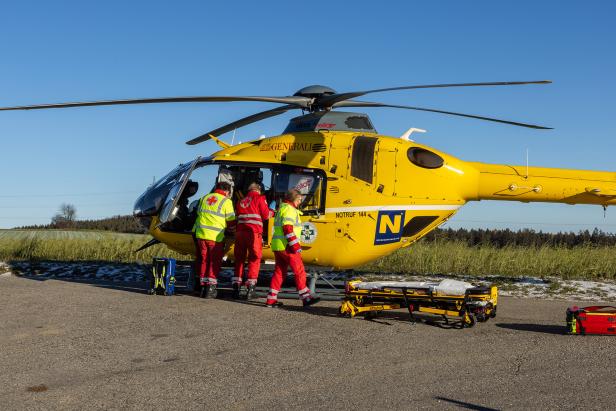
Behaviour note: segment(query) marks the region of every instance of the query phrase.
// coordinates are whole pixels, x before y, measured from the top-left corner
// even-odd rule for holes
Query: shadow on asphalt
[[[562,335],[566,334],[566,327],[561,325],[545,325],[541,324],[507,323],[496,323],[496,327],[518,331],[523,331],[549,334]]]
[[[51,280],[84,284],[102,288],[139,293],[147,293],[150,287],[149,281],[151,265],[134,263],[111,263],[97,260],[68,262],[62,261],[38,261],[11,261],[7,262],[10,269],[15,275],[28,280],[41,281]],[[174,295],[181,296],[198,296],[198,292],[194,294],[192,288],[192,261],[178,261],[176,267],[176,282]],[[225,267],[227,274],[219,278],[219,296],[230,297],[232,272],[230,267]],[[267,293],[271,279],[271,275],[260,275],[258,281],[257,290],[262,297]],[[287,276],[283,283],[282,293],[295,296],[295,286],[292,276]]]
[[[459,329],[459,321],[451,320],[447,322],[443,321],[440,316],[434,316],[427,314],[414,313],[413,317],[415,321],[410,321],[408,312],[402,311],[379,312],[378,317],[370,317],[356,316],[355,320],[361,319],[372,323],[386,326],[390,326],[396,323],[406,323],[410,326],[421,324],[446,329]],[[301,312],[306,314],[327,317],[332,317],[345,318],[339,314],[338,307],[325,306],[321,305],[315,305],[305,309],[301,306],[294,305],[292,306],[284,305],[275,309],[297,312]],[[261,303],[256,303],[256,305],[264,305]]]
[[[438,396],[435,397],[435,399],[442,401],[448,402],[452,404],[456,405],[461,408],[480,411],[496,411],[499,409],[496,409],[474,404],[456,400]]]

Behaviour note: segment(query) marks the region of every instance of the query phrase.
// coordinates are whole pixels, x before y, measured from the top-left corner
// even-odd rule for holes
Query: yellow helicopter
[[[251,182],[262,184],[267,199],[273,209],[290,188],[296,188],[304,195],[301,239],[304,263],[340,269],[352,268],[408,246],[446,221],[469,201],[494,200],[609,205],[616,204],[616,172],[575,170],[467,162],[414,141],[409,136],[418,129],[411,129],[398,138],[378,134],[368,116],[361,113],[333,111],[345,107],[388,107],[432,112],[539,129],[548,127],[433,109],[353,100],[367,94],[400,90],[451,87],[502,86],[532,84],[547,84],[551,81],[528,81],[423,85],[340,93],[328,87],[316,85],[303,88],[292,96],[276,97],[258,96],[178,97],[51,104],[0,108],[0,110],[19,110],[150,103],[253,101],[284,104],[278,107],[249,116],[204,134],[187,142],[191,145],[213,139],[222,149],[214,153],[180,165],[147,189],[135,202],[134,215],[154,238],[141,248],[160,242],[181,253],[195,254],[191,230],[196,203],[218,180],[232,183],[234,199],[238,200]],[[293,118],[281,135],[230,145],[216,137],[255,122],[299,108],[303,115]],[[264,233],[263,258],[273,260],[273,253],[269,248],[273,227],[271,223]],[[233,254],[230,248],[226,255],[232,260]]]

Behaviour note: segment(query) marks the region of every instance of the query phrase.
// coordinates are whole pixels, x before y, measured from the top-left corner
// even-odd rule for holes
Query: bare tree
[[[76,218],[76,208],[73,204],[63,203],[59,208],[59,212],[52,217],[52,224],[57,228],[64,228],[72,226]]]
[[[76,208],[73,204],[63,203],[60,207],[59,211],[63,218],[68,221],[71,222],[75,221],[76,217]]]

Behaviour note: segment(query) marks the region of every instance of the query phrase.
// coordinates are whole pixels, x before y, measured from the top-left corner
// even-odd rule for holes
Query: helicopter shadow
[[[445,329],[459,329],[460,321],[452,320],[445,321],[441,317],[428,314],[414,313],[412,319],[406,311],[394,311],[381,313],[377,316],[366,316],[358,315],[352,318],[340,314],[339,308],[326,305],[316,305],[306,308],[296,305],[283,305],[277,309],[293,312],[299,312],[316,316],[334,318],[343,318],[349,320],[362,320],[376,325],[389,326],[406,323],[411,326],[420,325],[418,324]]]
[[[109,262],[93,260],[76,262],[52,261],[7,261],[10,271],[20,278],[41,282],[50,280],[81,284],[102,288],[141,294],[147,294],[149,289],[149,283],[146,279],[150,269],[149,266],[127,263],[114,263],[111,269]],[[184,284],[180,283],[176,289],[176,295],[189,295],[193,291]]]
[[[529,332],[549,334],[558,335],[563,335],[568,334],[565,325],[537,324],[533,324],[523,323],[519,324],[511,323],[498,323],[494,325],[500,328],[518,331],[524,331]]]

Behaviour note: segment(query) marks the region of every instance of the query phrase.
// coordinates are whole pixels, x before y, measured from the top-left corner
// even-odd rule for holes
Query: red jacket
[[[238,223],[237,227],[238,231],[245,230],[250,230],[256,233],[261,234],[263,231],[263,221],[269,219],[273,214],[268,207],[264,196],[255,191],[249,191],[245,197],[237,203],[236,214]]]

